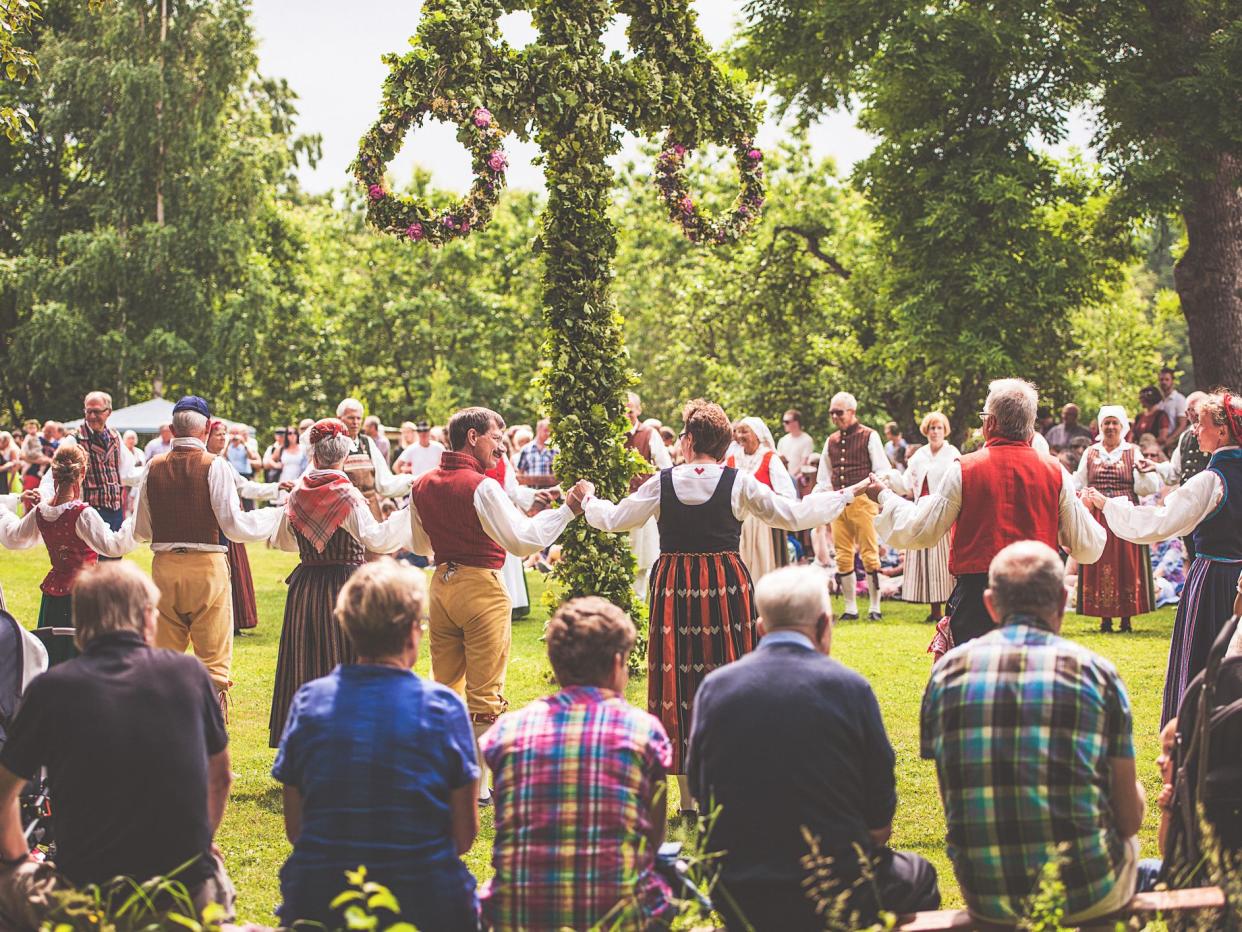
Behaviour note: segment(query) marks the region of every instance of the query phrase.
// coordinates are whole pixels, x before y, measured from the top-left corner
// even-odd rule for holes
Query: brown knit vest
[[[155,457],[147,467],[143,494],[147,497],[152,531],[152,543],[221,545],[222,541],[220,529],[211,504],[208,474],[215,456],[199,448],[183,447]]]

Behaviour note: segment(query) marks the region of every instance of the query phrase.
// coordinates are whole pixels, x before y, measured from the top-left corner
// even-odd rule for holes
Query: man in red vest
[[[1082,565],[1098,561],[1106,542],[1106,533],[1078,498],[1073,481],[1058,461],[1031,448],[1038,398],[1035,386],[1018,378],[993,380],[981,415],[984,447],[950,466],[938,489],[912,503],[887,489],[874,478],[866,493],[883,508],[875,523],[879,533],[891,546],[912,549],[932,547],[947,533],[953,531],[949,568],[957,581],[947,607],[953,646],[987,633],[994,625],[982,601],[990,562],[1007,545],[1024,540],[1037,540],[1054,549],[1063,548]]]
[[[464,694],[477,738],[507,707],[503,691],[511,640],[511,602],[501,574],[507,551],[523,558],[552,545],[580,512],[587,484],[580,482],[568,494],[565,508],[544,510],[529,518],[517,509],[498,481],[485,475],[502,454],[505,423],[498,413],[478,406],[458,411],[450,418],[447,429],[450,449],[443,453],[439,466],[417,478],[411,489],[410,507],[414,552],[435,559],[436,567],[429,591],[429,636],[432,673],[436,680]],[[490,801],[490,792],[479,801]]]

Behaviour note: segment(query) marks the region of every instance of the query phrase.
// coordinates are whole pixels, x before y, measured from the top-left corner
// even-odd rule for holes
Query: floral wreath
[[[355,176],[367,195],[367,220],[378,229],[413,242],[425,241],[437,246],[466,235],[489,220],[504,183],[508,161],[501,145],[505,133],[497,127],[490,111],[461,101],[435,97],[427,104],[412,108],[387,105],[378,120],[361,140],[359,156],[353,167]],[[466,197],[446,208],[437,209],[421,198],[393,194],[384,187],[383,174],[387,165],[396,154],[411,127],[420,126],[427,115],[459,125],[458,139],[470,151],[475,178]]]
[[[741,182],[739,193],[730,212],[724,218],[709,218],[700,212],[685,183],[683,175],[684,159],[689,147],[676,141],[674,133],[670,132],[656,161],[656,184],[673,220],[678,223],[689,240],[696,243],[723,244],[736,242],[757,221],[764,202],[764,190],[762,164],[763,154],[748,137],[741,138],[735,145],[735,160],[739,170]]]

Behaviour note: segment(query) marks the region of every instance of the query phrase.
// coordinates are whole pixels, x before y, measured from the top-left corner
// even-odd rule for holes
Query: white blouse
[[[529,517],[519,510],[500,483],[487,476],[476,488],[473,498],[473,504],[483,530],[492,540],[507,552],[522,558],[529,556],[554,544],[576,515],[566,506],[547,509]],[[430,539],[423,526],[412,497],[408,508],[412,539],[412,551],[423,556],[433,556],[433,550]]]
[[[780,496],[746,472],[739,470],[731,492],[731,511],[739,522],[752,515],[771,527],[797,531],[828,524],[841,514],[854,497],[849,490],[813,493],[800,500]],[[604,531],[625,531],[639,527],[660,514],[661,476],[657,473],[630,495],[615,503],[592,496],[585,504],[585,517],[591,526]],[[723,465],[716,463],[688,463],[672,467],[673,492],[684,505],[694,506],[708,501],[714,493],[723,473]]]
[[[113,531],[92,506],[83,510],[76,523],[75,530],[80,540],[97,553],[106,557],[120,558],[135,548],[132,518],[125,521],[119,531]],[[46,521],[54,521],[72,506],[81,501],[71,501],[57,505],[41,503],[29,512],[0,539],[8,549],[29,549],[41,541],[41,535],[36,519],[36,511]]]
[[[954,446],[945,442],[938,452],[932,452],[930,445],[921,446],[909,460],[904,474],[894,471],[889,475],[890,486],[897,492],[917,499],[921,494],[924,480],[926,480],[929,493],[936,491],[947,472],[950,465],[960,459],[960,451]]]
[[[769,475],[774,493],[786,498],[797,499],[797,492],[792,479],[780,455],[770,448],[760,446],[753,454],[746,454],[739,448],[735,453],[735,461],[740,471],[753,476],[762,464],[764,455],[770,452],[772,455],[769,461]]]
[[[1224,484],[1218,474],[1209,470],[1204,470],[1183,483],[1180,487],[1169,493],[1160,506],[1136,506],[1125,497],[1109,498],[1105,505],[1104,514],[1113,533],[1126,540],[1141,544],[1152,544],[1177,536],[1187,536],[1219,506],[1225,494]]]
[[[1102,442],[1095,442],[1085,451],[1080,459],[1074,478],[1078,488],[1083,489],[1088,488],[1088,454],[1094,449],[1105,464],[1111,465],[1120,461],[1125,451],[1132,448],[1138,452],[1136,447],[1128,441],[1123,441],[1111,451],[1105,448]],[[1135,494],[1140,497],[1159,493],[1161,485],[1161,476],[1159,470],[1144,473],[1135,468],[1132,477]]]

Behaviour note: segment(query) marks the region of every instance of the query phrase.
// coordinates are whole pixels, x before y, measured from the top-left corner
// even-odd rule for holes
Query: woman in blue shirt
[[[304,919],[339,926],[328,905],[346,886],[344,872],[365,864],[369,879],[388,887],[401,905],[399,918],[426,932],[453,932],[478,929],[478,906],[473,877],[460,859],[478,834],[477,796],[479,772],[472,728],[463,701],[450,689],[417,676],[411,669],[417,659],[426,597],[423,573],[385,558],[360,568],[343,587],[334,612],[360,659],[302,687],[294,697],[272,775],[283,784],[286,832],[295,849],[281,871],[282,904],[277,911],[284,927]]]

